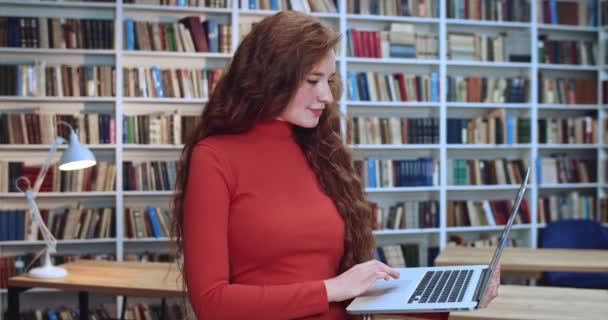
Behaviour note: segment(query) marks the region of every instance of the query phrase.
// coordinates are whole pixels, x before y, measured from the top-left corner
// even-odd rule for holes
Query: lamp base
[[[52,265],[42,267],[30,269],[29,276],[34,278],[45,279],[63,278],[67,276],[67,272],[64,268],[52,266]]]
[[[29,276],[33,278],[46,279],[51,279],[62,278],[66,277],[68,273],[66,269],[59,267],[54,266],[51,261],[49,252],[46,250],[43,265],[42,267],[34,268],[29,271]]]

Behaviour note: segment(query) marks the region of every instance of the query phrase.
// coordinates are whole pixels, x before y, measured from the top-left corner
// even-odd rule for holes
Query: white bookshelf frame
[[[529,231],[529,243],[531,247],[537,247],[538,231],[544,227],[537,222],[537,200],[540,190],[553,190],[591,188],[596,190],[596,200],[606,195],[608,184],[603,183],[603,162],[606,158],[607,142],[603,141],[603,123],[607,110],[601,103],[601,81],[598,81],[598,104],[586,105],[543,104],[538,102],[538,73],[542,70],[597,72],[597,80],[607,79],[602,43],[606,38],[607,28],[536,24],[536,0],[530,0],[530,22],[501,22],[448,19],[444,4],[446,0],[435,0],[442,4],[437,18],[402,17],[346,14],[346,0],[337,0],[341,12],[337,14],[316,13],[311,15],[338,25],[343,36],[337,61],[341,78],[345,85],[349,64],[357,64],[357,68],[399,65],[404,68],[422,66],[437,68],[440,81],[440,98],[438,102],[393,102],[349,101],[345,91],[339,102],[342,113],[349,115],[353,112],[396,111],[414,109],[427,110],[439,116],[439,144],[381,145],[352,146],[354,151],[362,153],[380,151],[389,151],[406,157],[414,151],[427,150],[440,158],[438,185],[427,187],[366,188],[365,192],[372,200],[374,196],[393,197],[396,203],[404,195],[428,194],[440,202],[439,227],[426,229],[384,230],[374,232],[378,239],[387,236],[408,242],[410,236],[434,237],[441,250],[445,247],[449,233],[457,231],[482,233],[499,227],[446,227],[446,204],[451,194],[466,191],[481,191],[498,194],[515,190],[518,186],[450,186],[447,182],[447,153],[456,150],[477,153],[490,150],[511,151],[527,151],[532,169],[532,180],[528,192],[532,223],[515,227]],[[124,111],[148,105],[171,105],[173,109],[197,108],[208,101],[204,99],[144,98],[124,97],[122,89],[124,59],[128,57],[130,64],[140,58],[206,60],[228,61],[232,54],[214,53],[188,53],[133,51],[123,49],[123,20],[134,12],[162,15],[182,15],[186,14],[228,17],[232,27],[232,53],[238,45],[238,29],[240,18],[261,19],[276,12],[270,11],[239,9],[240,0],[229,0],[230,5],[227,9],[169,7],[165,6],[124,4],[122,0],[111,3],[93,3],[8,0],[0,0],[0,8],[8,7],[23,11],[23,16],[36,16],[48,8],[78,10],[85,14],[94,15],[96,10],[112,11],[116,20],[114,37],[116,48],[107,50],[0,48],[0,57],[10,54],[42,60],[58,56],[97,56],[113,58],[116,69],[116,97],[91,98],[87,97],[0,97],[0,104],[23,102],[39,105],[50,102],[61,103],[113,104],[116,120],[122,119]],[[346,31],[351,23],[384,24],[395,22],[422,24],[437,27],[439,40],[439,59],[381,59],[346,57]],[[531,123],[531,143],[507,145],[446,144],[448,110],[469,108],[499,108],[529,111]],[[530,101],[525,103],[482,103],[446,102],[448,67],[492,68],[492,73],[513,68],[526,70],[530,80]],[[89,145],[95,151],[112,151],[117,171],[115,192],[39,193],[39,199],[81,199],[114,198],[116,211],[116,237],[108,241],[115,243],[115,254],[118,261],[123,260],[125,245],[136,246],[141,243],[156,244],[160,247],[167,247],[168,239],[126,239],[123,235],[123,212],[131,198],[161,198],[170,202],[171,191],[122,191],[122,162],[127,154],[175,152],[181,149],[181,145],[139,145],[123,144],[121,137],[123,132],[122,121],[116,121],[116,145]],[[531,63],[454,61],[447,58],[447,34],[452,26],[473,28],[472,32],[485,28],[530,31]],[[548,149],[564,150],[575,149],[595,150],[598,164],[598,183],[584,184],[536,185],[536,159],[540,151]],[[538,110],[588,110],[597,112],[597,144],[580,145],[538,144],[538,114]],[[558,32],[562,31],[597,34],[598,50],[596,54],[597,66],[549,65],[538,63],[536,38],[540,32]],[[15,152],[27,156],[34,151],[46,151],[49,146],[43,145],[13,146],[0,145],[0,153]],[[20,194],[0,193],[0,199],[14,201],[24,197]],[[89,245],[107,239],[92,239],[78,242],[74,245],[82,244],[82,249],[85,253]],[[4,246],[14,247],[13,242],[0,242],[0,252]],[[10,58],[0,59],[9,63]],[[511,198],[510,193],[503,198]]]

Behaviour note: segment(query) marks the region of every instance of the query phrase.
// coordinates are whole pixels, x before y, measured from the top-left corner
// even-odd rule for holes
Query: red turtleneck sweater
[[[337,276],[340,259],[343,254],[344,223],[332,200],[321,191],[316,178],[299,146],[294,141],[290,124],[279,121],[270,121],[259,125],[246,134],[207,137],[193,148],[184,208],[184,259],[188,291],[191,303],[199,319],[292,319],[296,318],[338,320],[346,319],[344,304],[329,303],[323,280]],[[428,314],[425,318],[443,318],[440,314]]]

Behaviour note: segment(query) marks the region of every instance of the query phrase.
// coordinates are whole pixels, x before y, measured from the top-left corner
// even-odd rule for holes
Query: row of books
[[[79,205],[74,207],[49,209],[41,210],[41,215],[47,227],[55,237],[57,239],[69,240],[78,239],[88,239],[111,238],[115,236],[115,208],[84,208]],[[31,231],[24,240],[42,240],[43,238],[38,233],[38,225],[32,221]]]
[[[57,18],[37,17],[0,17],[0,47],[43,48],[68,49],[114,49],[114,20],[88,19]]]
[[[598,100],[597,95],[597,79],[544,79],[542,73],[539,77],[539,99],[542,103],[553,104],[596,104]]]
[[[393,16],[401,16],[426,17],[430,18],[439,16],[439,3],[435,0],[387,0],[383,1],[367,0],[347,0],[346,5],[347,13],[352,14],[372,15]]]
[[[504,109],[493,109],[482,117],[457,119],[451,118],[447,118],[447,140],[448,144],[501,144],[530,143],[531,139],[531,132],[530,119],[519,118],[507,115]]]
[[[96,165],[87,169],[71,171],[60,171],[57,164],[50,167],[44,179],[39,191],[42,192],[100,192],[115,191],[115,186],[116,166],[112,163],[101,161],[97,161]],[[22,176],[26,178],[33,184],[36,180],[41,168],[40,166],[26,165],[22,162],[12,162],[0,161],[0,192],[18,192],[15,183],[16,179]],[[21,189],[25,190],[25,185],[20,185]]]
[[[513,200],[467,200],[465,201],[447,201],[446,216],[447,227],[480,226],[487,226],[506,225],[513,207]],[[531,214],[526,199],[523,199],[519,210],[514,222],[516,224],[527,224],[531,223]]]
[[[125,208],[125,213],[124,217],[125,221],[124,236],[128,238],[163,238],[170,237],[171,233],[171,213],[170,209],[149,206],[145,208]]]
[[[210,8],[228,8],[228,4],[230,3],[230,0],[126,0],[122,3],[129,4],[154,5],[169,6],[187,7]]]
[[[56,136],[60,136],[68,139],[70,133],[68,128],[60,123],[61,121],[69,123],[75,130],[81,143],[86,144],[115,144],[115,120],[114,115],[93,113],[67,114],[39,113],[35,113],[0,113],[0,144],[53,144]]]
[[[188,99],[192,98],[207,99],[210,93],[223,73],[223,69],[215,69],[211,70],[199,69],[161,69],[158,65],[151,68],[140,67],[134,68],[124,68],[124,95],[127,97],[146,97],[184,98]]]
[[[158,22],[136,21],[132,18],[127,18],[124,23],[125,30],[124,47],[127,50],[162,51],[179,52],[212,52],[231,53],[231,33],[232,26],[229,24],[219,24],[212,19],[208,19],[201,23],[198,17],[193,16],[180,19],[179,22]],[[194,28],[187,29],[187,25],[191,26],[195,23],[199,24]]]
[[[348,120],[347,126],[348,130],[347,139],[348,144],[435,144],[439,143],[439,120],[436,118],[399,118],[394,117],[390,118],[368,117],[353,117]]]
[[[530,21],[530,0],[446,0],[446,10],[448,18],[459,19],[502,21],[525,22]]]
[[[486,159],[482,160],[476,159],[448,159],[447,165],[448,167],[448,185],[496,185],[519,184],[523,181],[523,177],[528,166],[526,160],[518,159]]]
[[[497,247],[501,240],[499,236],[491,235],[483,235],[477,239],[466,239],[460,235],[450,235],[448,239],[447,247],[473,247],[482,248]],[[508,238],[505,245],[508,247],[521,247],[523,243],[523,240],[513,237]]]
[[[355,101],[390,101],[419,102],[426,101],[439,102],[439,76],[435,71],[428,75],[406,75],[402,73],[385,74],[368,71],[364,72],[349,71],[347,83],[349,99]]]
[[[540,157],[537,161],[537,180],[539,184],[574,183],[591,183],[596,181],[596,163],[597,163],[595,159],[579,159],[559,154],[557,154],[550,157]]]
[[[508,34],[504,33],[499,33],[494,37],[483,34],[478,35],[470,33],[454,32],[450,32],[448,35],[448,57],[452,60],[479,61],[489,61],[498,62],[507,61],[504,53],[505,49],[505,40]]]
[[[65,97],[110,97],[115,96],[115,67],[107,65],[59,65],[47,66],[45,61],[38,61],[34,64],[0,65],[0,95],[9,96],[42,96]]]
[[[383,245],[376,248],[375,253],[375,258],[393,268],[419,267],[421,266],[420,261],[419,244],[393,244],[391,245]]]
[[[128,144],[171,144],[178,145],[182,144],[196,126],[198,122],[199,117],[182,115],[178,112],[170,113],[146,115],[139,115],[125,116],[123,119],[123,143]]]
[[[501,78],[485,77],[477,77],[447,76],[447,100],[454,102],[474,102],[497,103],[523,103],[529,101],[529,90],[530,82],[528,78],[524,77]]]
[[[548,40],[547,35],[540,35],[537,43],[538,49],[538,57],[539,63],[556,64],[590,65],[596,65],[597,61],[596,58],[597,46],[595,42],[591,41],[558,40]]]
[[[330,13],[337,13],[339,6],[337,0],[240,0],[241,5],[241,9],[256,10],[294,10],[309,13],[313,12]]]
[[[597,220],[598,218],[596,207],[596,198],[592,195],[585,195],[575,191],[564,194],[557,194],[539,197],[538,202],[538,223],[547,223],[567,219],[586,219]]]
[[[435,200],[428,201],[407,201],[397,203],[391,206],[386,210],[377,203],[370,203],[372,210],[374,219],[373,230],[379,230],[414,229],[421,228],[439,228],[439,202]]]
[[[156,320],[160,319],[175,320],[179,320],[186,319],[186,313],[184,309],[183,303],[166,304],[163,311],[163,305],[157,304],[136,303],[125,307],[123,316],[120,318],[126,320]],[[48,319],[75,320],[81,319],[79,309],[75,309],[65,306],[61,306],[56,308],[52,308],[48,307],[43,309],[27,309],[19,312],[19,319],[28,320]],[[108,320],[115,319],[116,311],[116,306],[112,304],[101,304],[89,309],[89,320]]]
[[[151,191],[170,191],[174,189],[177,172],[177,161],[144,161],[140,162],[126,161],[123,164],[123,186],[124,190]]]
[[[356,170],[363,183],[366,188],[383,188],[400,187],[423,186],[430,186],[437,185],[436,176],[437,178],[438,164],[432,157],[425,157],[412,160],[380,159],[369,158],[364,160],[355,160],[354,163]]]
[[[597,142],[596,137],[597,127],[596,120],[589,116],[585,116],[583,117],[562,119],[547,118],[538,120],[539,143],[572,144],[593,144]]]
[[[438,56],[438,39],[437,35],[431,34],[416,33],[415,28],[413,24],[398,23],[392,23],[390,27],[390,31],[378,31],[364,30],[352,28],[348,29],[346,34],[347,42],[347,55],[351,57],[384,58],[436,59]]]
[[[584,0],[580,1],[568,1],[546,0],[536,0],[537,21],[547,24],[572,25],[579,26],[597,26],[597,1],[588,1]]]

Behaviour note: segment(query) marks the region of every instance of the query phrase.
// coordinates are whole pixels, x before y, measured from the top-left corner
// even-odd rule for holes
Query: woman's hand
[[[389,280],[391,277],[396,279],[399,278],[399,273],[383,263],[376,260],[371,260],[364,263],[358,264],[336,277],[324,281],[326,288],[329,302],[338,302],[348,300],[357,297],[366,291],[376,280],[381,279]]]
[[[498,294],[498,288],[500,284],[500,265],[497,265],[496,269],[492,275],[490,282],[487,287],[486,290],[484,297],[479,306],[479,308],[483,308],[487,307],[491,300],[493,300]]]

